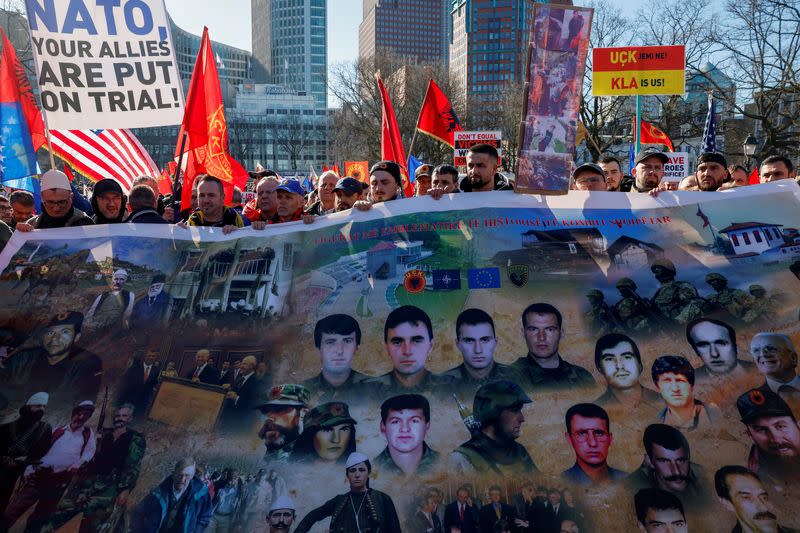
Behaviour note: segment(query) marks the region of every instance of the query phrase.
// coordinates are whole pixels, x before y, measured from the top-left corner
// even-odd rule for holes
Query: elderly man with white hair
[[[129,277],[128,272],[121,268],[113,272],[111,289],[98,295],[86,315],[84,321],[84,326],[87,330],[98,331],[108,328],[128,328],[131,315],[133,310],[135,297],[134,293],[123,288]]]
[[[778,394],[787,400],[797,400],[800,396],[800,377],[797,373],[798,356],[790,338],[783,334],[768,332],[761,332],[753,336],[750,346],[750,353],[759,370],[765,377],[765,383],[758,389],[764,391],[768,390]]]

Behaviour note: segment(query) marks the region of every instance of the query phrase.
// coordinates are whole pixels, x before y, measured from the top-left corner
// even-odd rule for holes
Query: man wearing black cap
[[[607,191],[605,174],[603,170],[600,166],[593,163],[586,163],[577,167],[573,173],[572,178],[575,184],[575,189],[581,191]]]
[[[401,169],[399,165],[392,161],[384,160],[374,164],[370,170],[369,193],[370,199],[373,204],[388,201],[399,199],[403,197]]]
[[[364,190],[369,187],[364,183],[352,177],[344,177],[339,179],[333,189],[335,200],[335,212],[347,210],[352,208],[356,202],[364,199]]]
[[[505,380],[500,380],[483,385],[476,393],[473,404],[473,415],[476,421],[480,423],[480,429],[473,433],[472,438],[455,449],[450,456],[451,467],[457,472],[466,474],[483,473],[492,473],[505,476],[533,475],[539,471],[524,446],[516,442],[520,435],[525,418],[522,412],[525,405],[533,402],[518,384]]]
[[[786,487],[800,482],[800,424],[787,403],[777,394],[769,390],[751,389],[738,397],[736,405],[747,432],[753,442],[748,458],[748,467],[759,475],[771,485]]]
[[[94,214],[92,218],[95,224],[111,224],[124,222],[127,214],[126,207],[127,199],[120,184],[114,179],[106,178],[97,182],[94,187],[91,199],[91,203]]]
[[[98,356],[90,352],[80,349],[75,345],[79,339],[84,316],[79,312],[72,311],[54,316],[43,330],[40,345],[13,353],[4,361],[4,368],[0,368],[0,382],[8,383],[21,399],[40,391],[49,393],[53,405],[72,405],[79,400],[88,398],[94,400],[97,396],[100,386],[102,371],[102,362]]]
[[[664,166],[669,160],[667,156],[656,147],[650,146],[638,152],[634,161],[634,167],[631,171],[634,181],[631,192],[648,192],[658,187],[664,175]]]
[[[707,152],[699,155],[697,162],[697,168],[696,177],[699,191],[717,191],[728,176],[726,159],[722,154],[718,153]]]
[[[504,190],[513,190],[513,185],[503,176],[497,172],[498,164],[498,153],[496,148],[488,144],[478,144],[471,146],[466,156],[467,168],[467,174],[460,184],[460,190],[464,192],[482,192]]]
[[[422,196],[427,195],[432,183],[432,175],[434,167],[432,165],[424,164],[415,169],[415,196]]]

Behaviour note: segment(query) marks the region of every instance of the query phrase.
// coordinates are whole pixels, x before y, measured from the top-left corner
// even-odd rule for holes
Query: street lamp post
[[[757,141],[752,134],[748,134],[747,138],[743,141],[743,151],[747,158],[746,164],[749,172],[749,168],[751,159],[755,153],[757,145]]]

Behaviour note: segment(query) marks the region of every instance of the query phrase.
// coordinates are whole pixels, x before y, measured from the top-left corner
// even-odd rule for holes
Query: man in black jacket
[[[146,185],[137,185],[131,189],[128,200],[132,211],[127,221],[133,223],[168,224],[169,222],[157,213],[157,199],[152,189]]]
[[[217,385],[219,381],[219,371],[209,362],[210,356],[210,351],[206,349],[202,349],[197,351],[195,358],[196,366],[184,375],[184,378],[197,383],[201,383]]]
[[[510,525],[512,525],[512,530],[516,531],[515,521],[516,517],[516,512],[513,506],[500,501],[501,499],[502,490],[498,485],[493,485],[488,490],[489,498],[490,502],[482,507],[479,514],[480,526],[482,532],[490,532],[494,531],[494,524],[500,520],[504,520]]]
[[[496,148],[488,144],[478,144],[470,147],[466,157],[467,165],[467,175],[461,182],[459,187],[462,192],[480,192],[508,190],[513,190],[513,185],[503,176],[497,172],[499,155]]]
[[[137,412],[143,412],[148,405],[154,389],[158,382],[158,377],[161,369],[158,359],[158,350],[151,349],[146,352],[143,358],[135,357],[121,379],[119,386],[119,394],[117,400],[117,405],[131,403],[135,408]]]
[[[256,412],[254,406],[259,397],[260,392],[265,387],[255,374],[257,363],[255,356],[249,355],[242,359],[239,365],[239,372],[226,396],[222,414],[223,427],[231,431],[245,431],[251,429],[255,421]]]

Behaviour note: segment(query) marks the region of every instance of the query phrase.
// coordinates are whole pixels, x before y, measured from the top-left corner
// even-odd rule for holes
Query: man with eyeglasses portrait
[[[574,405],[568,409],[565,416],[566,430],[565,436],[575,452],[576,462],[572,467],[561,474],[565,481],[581,486],[614,483],[621,481],[627,476],[626,472],[610,467],[607,462],[608,452],[613,441],[608,414],[603,408],[595,404],[583,403]]]
[[[43,213],[33,217],[25,223],[17,223],[16,229],[23,232],[39,229],[93,225],[92,219],[83,212],[73,206],[73,193],[71,189],[69,180],[64,173],[56,170],[50,170],[41,175],[41,192]]]

